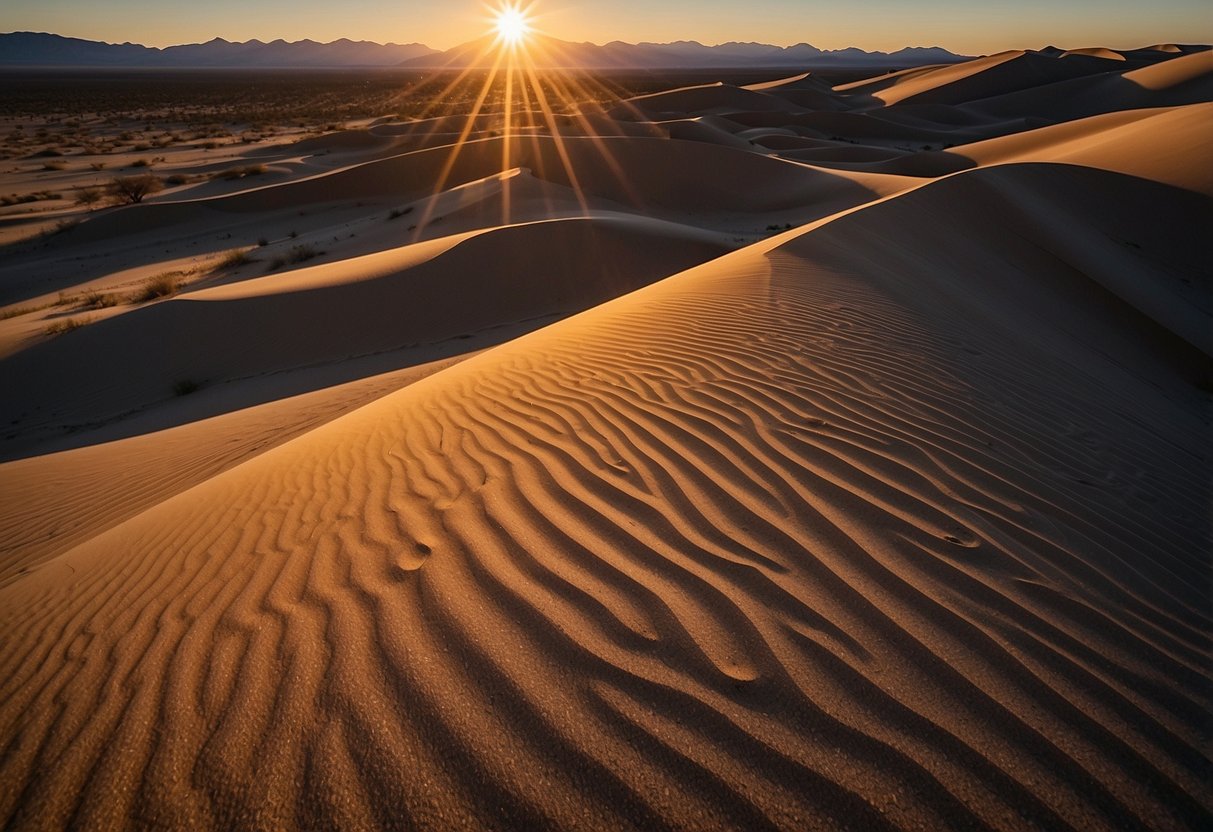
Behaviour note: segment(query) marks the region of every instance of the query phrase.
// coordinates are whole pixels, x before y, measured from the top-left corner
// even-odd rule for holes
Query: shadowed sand
[[[313,263],[270,274],[253,265],[203,276],[176,297],[98,311],[98,320],[53,339],[39,334],[55,307],[0,321],[6,438],[0,488],[0,816],[9,828],[789,829],[1197,829],[1212,826],[1209,465],[1210,53],[1162,46],[1150,50],[1013,53],[832,88],[810,75],[745,89],[716,84],[636,99],[611,112],[637,135],[538,137],[506,178],[491,169],[504,141],[475,140],[440,194],[425,192],[450,146],[409,149],[407,129],[334,138],[354,155],[327,171],[301,169],[262,189],[169,198],[96,216],[46,249],[15,247],[0,263],[3,291],[17,302],[41,297],[39,285],[122,287],[230,226],[299,222],[294,206],[318,206],[300,239],[359,228]],[[1055,86],[1083,82],[1107,97],[1060,114]],[[917,132],[968,136],[951,149],[906,150]],[[816,124],[843,114],[858,131],[831,139]],[[889,153],[878,162],[837,158],[843,148]],[[206,379],[198,393],[173,397],[174,379]],[[415,206],[392,226],[383,206]],[[466,334],[469,350],[435,348]]]

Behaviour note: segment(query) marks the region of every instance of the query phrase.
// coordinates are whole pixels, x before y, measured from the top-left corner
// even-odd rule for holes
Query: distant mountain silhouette
[[[472,65],[491,65],[491,35],[441,52],[421,44],[388,44],[342,39],[325,44],[313,41],[231,42],[218,37],[205,43],[156,48],[131,43],[113,44],[43,33],[19,32],[0,35],[0,66],[157,67],[328,67],[389,66],[462,68]],[[528,53],[537,66],[653,69],[735,67],[901,67],[962,61],[966,58],[939,47],[910,47],[892,53],[868,52],[854,47],[838,50],[821,50],[805,42],[784,48],[767,44],[732,42],[709,47],[696,41],[628,44],[617,40],[603,45],[570,42],[532,34]]]
[[[617,40],[603,45],[571,42],[533,34],[528,40],[528,54],[535,65],[588,68],[643,68],[648,69],[736,67],[902,67],[963,61],[967,59],[940,47],[910,47],[893,53],[869,52],[854,47],[838,50],[823,50],[806,43],[783,47],[766,44],[733,42],[712,46],[693,41],[630,44]],[[404,62],[405,66],[459,68],[470,66],[491,66],[495,59],[491,36],[472,41],[442,52],[410,59]]]
[[[421,44],[383,44],[343,39],[324,44],[308,40],[289,42],[280,39],[267,43],[257,40],[234,43],[218,37],[205,43],[156,48],[129,43],[111,44],[43,33],[18,32],[0,35],[0,66],[179,67],[299,67],[391,66],[437,51]]]

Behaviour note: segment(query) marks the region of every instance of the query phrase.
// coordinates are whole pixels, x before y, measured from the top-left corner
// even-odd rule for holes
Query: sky
[[[1019,48],[1104,46],[1127,49],[1162,42],[1213,42],[1213,3],[1208,0],[971,0],[597,0],[535,0],[532,11],[536,28],[559,39],[595,42],[697,40],[709,45],[734,40],[788,45],[805,41],[825,50],[852,46],[888,52],[905,46],[943,46],[957,53],[980,54]],[[441,50],[470,40],[489,30],[489,6],[482,0],[190,0],[0,0],[0,31],[45,31],[79,38],[160,46],[205,41],[215,37],[329,41],[341,38],[404,43],[419,42]]]

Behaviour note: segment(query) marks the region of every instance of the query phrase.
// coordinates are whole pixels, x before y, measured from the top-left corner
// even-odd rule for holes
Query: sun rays
[[[576,158],[586,159],[587,151],[601,156],[601,164],[630,195],[632,190],[608,145],[590,123],[607,118],[600,102],[618,98],[617,92],[576,64],[561,42],[541,35],[535,5],[506,2],[486,9],[487,36],[473,42],[452,61],[459,67],[454,78],[432,94],[425,90],[450,77],[450,72],[436,73],[403,95],[431,95],[431,103],[416,121],[419,149],[449,147],[448,153],[416,225],[412,239],[421,240],[434,220],[440,195],[454,183],[460,170],[479,170],[474,160],[461,167],[460,159],[475,154],[495,154],[500,193],[501,223],[513,222],[512,189],[519,185],[519,178],[499,175],[521,167],[530,168],[533,175],[546,183],[569,188],[581,217],[590,214],[590,200],[575,166]],[[547,207],[551,188],[546,185],[538,190]]]

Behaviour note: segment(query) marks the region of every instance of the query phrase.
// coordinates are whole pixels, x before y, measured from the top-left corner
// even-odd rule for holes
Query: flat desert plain
[[[577,77],[517,84],[505,102],[427,116],[374,118],[319,133],[286,130],[233,145],[186,137],[168,150],[24,148],[0,163],[0,305],[0,826],[11,829],[907,829],[1192,830],[1213,828],[1211,640],[1213,633],[1210,435],[1213,225],[1213,52],[1163,43],[1143,49],[1011,52],[836,84],[811,73],[754,84],[709,83],[572,106]],[[163,189],[123,205],[105,204],[112,177],[152,176]]]

